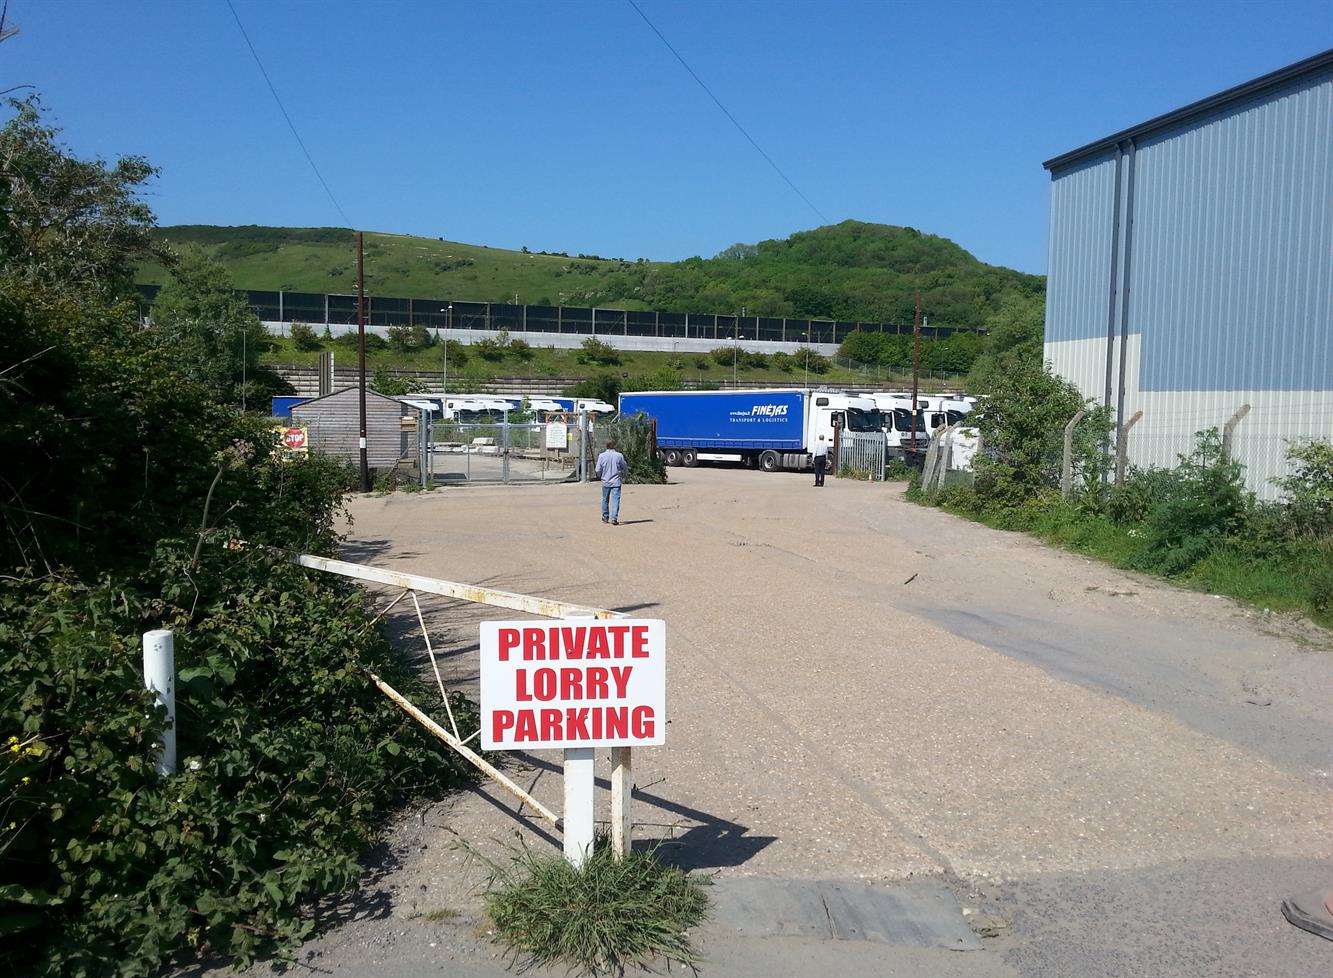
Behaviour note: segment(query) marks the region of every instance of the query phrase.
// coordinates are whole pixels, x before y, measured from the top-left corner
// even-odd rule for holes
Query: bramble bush
[[[311,326],[305,323],[293,322],[290,328],[290,336],[295,348],[302,351],[314,351],[323,349],[323,341]]]
[[[215,301],[215,277],[200,263],[199,287],[179,288],[160,325],[141,328],[127,270],[148,256],[143,226],[152,217],[134,196],[149,169],[139,160],[113,166],[70,158],[29,108],[0,129],[7,187],[23,206],[2,223],[22,239],[0,271],[0,613],[0,973],[43,976],[150,975],[193,954],[212,951],[242,962],[298,939],[316,924],[307,904],[353,885],[359,856],[392,806],[419,793],[439,791],[463,772],[365,678],[370,668],[423,704],[430,695],[376,629],[355,586],[298,568],[269,548],[331,553],[347,481],[345,466],[325,457],[279,457],[268,420],[228,407],[235,389],[180,356],[179,331],[222,336],[233,311]],[[176,631],[180,774],[159,778],[152,764],[164,717],[142,690],[140,635],[159,626]],[[471,707],[459,698],[454,709],[476,723]]]
[[[0,645],[15,651],[0,661],[0,730],[23,748],[0,759],[0,907],[7,929],[0,964],[8,973],[57,976],[145,975],[193,953],[218,953],[242,963],[301,939],[317,924],[304,905],[354,886],[360,871],[356,858],[376,836],[377,824],[392,806],[466,776],[458,764],[368,682],[364,670],[372,669],[419,703],[430,703],[430,690],[412,678],[364,613],[356,587],[320,578],[260,548],[226,549],[227,533],[212,533],[200,562],[192,566],[191,540],[161,540],[149,569],[135,581],[106,577],[89,584],[64,575],[0,581]],[[141,631],[162,626],[175,628],[179,774],[159,778],[151,760],[164,717],[144,692],[138,666]],[[459,697],[453,709],[475,725],[473,709]]]

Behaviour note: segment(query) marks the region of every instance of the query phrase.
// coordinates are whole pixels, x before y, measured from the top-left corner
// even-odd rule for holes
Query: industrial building
[[[1223,425],[1248,404],[1234,431],[1233,456],[1246,465],[1248,486],[1264,498],[1279,495],[1271,480],[1284,472],[1286,439],[1333,436],[1333,54],[1330,50],[1045,161],[1052,179],[1045,355],[1054,370],[1125,421],[1142,412],[1126,440],[1131,464],[1169,466],[1192,445],[1194,431]]]

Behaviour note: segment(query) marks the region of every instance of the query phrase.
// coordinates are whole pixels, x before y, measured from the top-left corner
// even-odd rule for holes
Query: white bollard
[[[167,725],[163,732],[161,750],[157,758],[156,769],[159,774],[174,774],[176,770],[176,757],[174,639],[172,631],[161,629],[147,632],[143,634],[143,663],[145,688],[154,692],[159,703],[165,707],[167,714]]]

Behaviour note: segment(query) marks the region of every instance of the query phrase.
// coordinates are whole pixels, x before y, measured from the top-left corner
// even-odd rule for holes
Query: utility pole
[[[913,378],[911,412],[911,447],[915,452],[917,443],[917,417],[919,386],[921,313],[920,294],[918,290],[915,294],[915,307],[913,337]]]
[[[737,387],[737,370],[738,348],[739,316],[735,321],[733,333],[733,388]],[[742,306],[741,316],[745,316],[746,307]]]
[[[367,449],[366,392],[365,326],[364,262],[363,243],[363,233],[358,231],[356,236],[357,254],[357,310],[358,332],[359,388],[359,453],[361,490],[368,493],[371,487],[369,473]]]
[[[448,353],[449,331],[452,327],[452,303],[449,303],[445,309],[441,311],[446,313],[446,330],[443,349],[443,378],[442,393],[447,399],[448,357]],[[447,411],[447,402],[444,407]]]

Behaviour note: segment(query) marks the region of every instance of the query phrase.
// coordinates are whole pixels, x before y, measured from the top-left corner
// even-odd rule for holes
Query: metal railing
[[[367,322],[373,326],[418,325],[433,329],[447,329],[576,334],[595,336],[635,336],[709,340],[724,344],[735,341],[768,341],[811,344],[838,344],[857,331],[911,336],[913,326],[887,323],[658,311],[646,311],[482,302],[441,298],[410,298],[367,296]],[[262,321],[319,325],[356,325],[356,295],[254,290],[235,290]],[[141,300],[141,313],[146,316],[161,286],[143,284],[136,286]],[[921,337],[929,339],[943,338],[966,329],[947,326],[922,326]]]
[[[886,463],[884,434],[880,432],[857,432],[843,431],[840,435],[836,463],[836,476],[873,481],[883,481]]]

